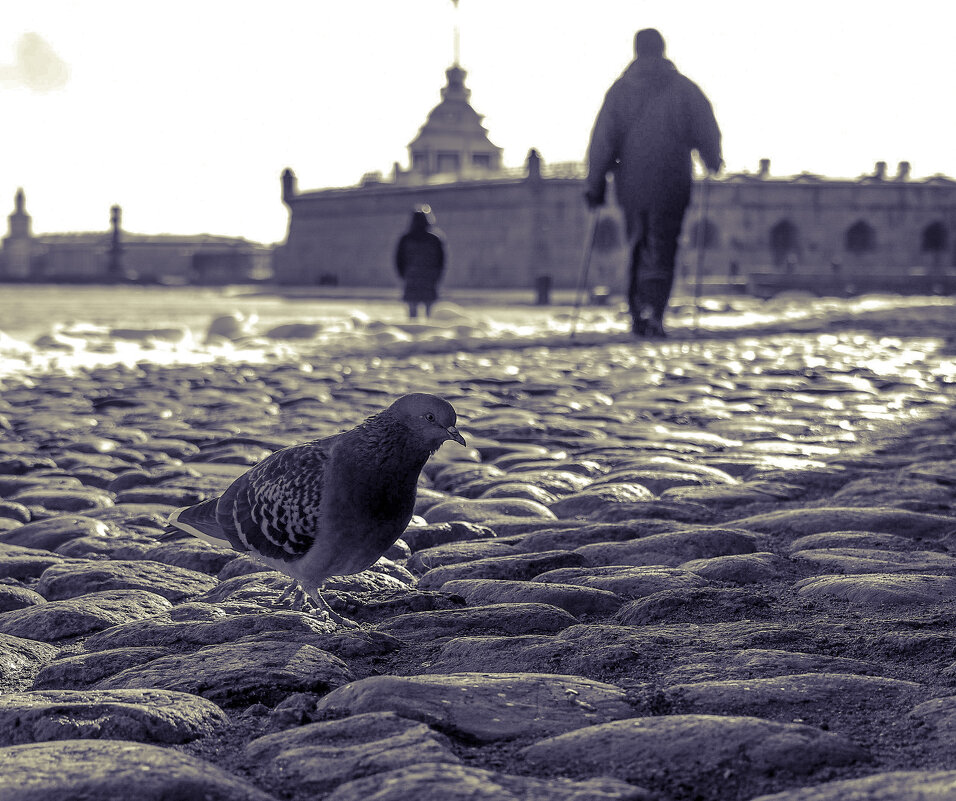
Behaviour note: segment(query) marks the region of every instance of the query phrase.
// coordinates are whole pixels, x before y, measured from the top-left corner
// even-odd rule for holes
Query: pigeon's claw
[[[338,626],[345,628],[360,629],[361,627],[357,622],[345,617],[334,611],[321,595],[318,588],[312,588],[307,591],[314,605],[314,612],[318,615],[323,613],[332,622]]]
[[[295,609],[296,597],[302,594],[298,582],[293,578],[290,583],[276,599],[273,605],[277,607],[282,607],[283,603],[288,599],[291,599],[290,604]]]
[[[343,628],[361,630],[362,626],[358,623],[337,613],[329,607],[326,611],[326,614],[331,621],[336,625]]]
[[[275,601],[273,606],[282,608],[287,598],[289,602],[289,608],[293,611],[304,611],[306,607],[312,605],[309,596],[305,593],[297,580],[293,579],[281,594]]]

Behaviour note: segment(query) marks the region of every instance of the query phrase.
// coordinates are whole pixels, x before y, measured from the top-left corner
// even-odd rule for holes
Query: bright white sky
[[[279,172],[291,165],[303,190],[356,184],[364,173],[409,164],[406,147],[436,103],[453,55],[454,6],[448,0],[10,0],[0,9],[0,216],[10,212],[16,187],[23,186],[36,232],[107,229],[111,204],[122,205],[124,229],[138,233],[217,233],[268,242],[284,240],[288,216],[279,196]],[[474,104],[509,167],[522,164],[529,148],[536,147],[547,162],[582,160],[603,92],[631,60],[633,33],[641,27],[658,27],[668,43],[668,55],[711,99],[723,132],[726,169],[756,171],[760,157],[771,158],[773,175],[812,172],[849,178],[872,172],[875,162],[911,161],[914,178],[940,173],[956,176],[956,103],[951,99],[956,68],[953,0],[805,0],[797,4],[738,0],[460,0],[461,58]]]

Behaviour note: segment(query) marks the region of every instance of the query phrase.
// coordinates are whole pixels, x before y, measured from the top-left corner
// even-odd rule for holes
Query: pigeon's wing
[[[332,448],[337,436],[284,449],[273,454],[232,483],[218,500],[216,507],[216,519],[220,528],[239,550],[253,551],[269,558],[291,561],[303,556],[313,544],[318,533],[323,480]]]

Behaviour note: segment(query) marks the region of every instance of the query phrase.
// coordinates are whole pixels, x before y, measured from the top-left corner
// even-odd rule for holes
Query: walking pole
[[[574,339],[576,332],[582,295],[587,283],[588,274],[590,266],[591,258],[597,236],[598,228],[599,209],[595,208],[592,213],[591,222],[591,231],[585,251],[583,261],[581,275],[577,289],[576,294],[571,327],[570,338]]]
[[[696,338],[698,333],[701,284],[702,270],[705,251],[707,215],[708,208],[709,176],[705,173],[702,184],[701,195],[701,207],[699,223],[697,229],[697,254],[695,275],[693,322],[693,333]]]

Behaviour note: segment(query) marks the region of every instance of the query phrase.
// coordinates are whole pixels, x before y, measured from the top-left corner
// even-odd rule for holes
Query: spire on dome
[[[459,0],[452,0],[455,8],[454,39],[454,62],[445,72],[447,84],[440,90],[441,102],[433,108],[413,141],[409,143],[410,173],[420,176],[429,176],[438,174],[483,175],[500,171],[502,150],[490,141],[486,130],[482,125],[482,118],[469,103],[471,92],[465,85],[466,72],[460,65],[459,29],[457,13]]]
[[[459,0],[452,0],[455,9],[454,16],[454,47],[453,51],[454,57],[453,64],[457,66],[460,64],[460,31],[458,19],[458,6]]]

